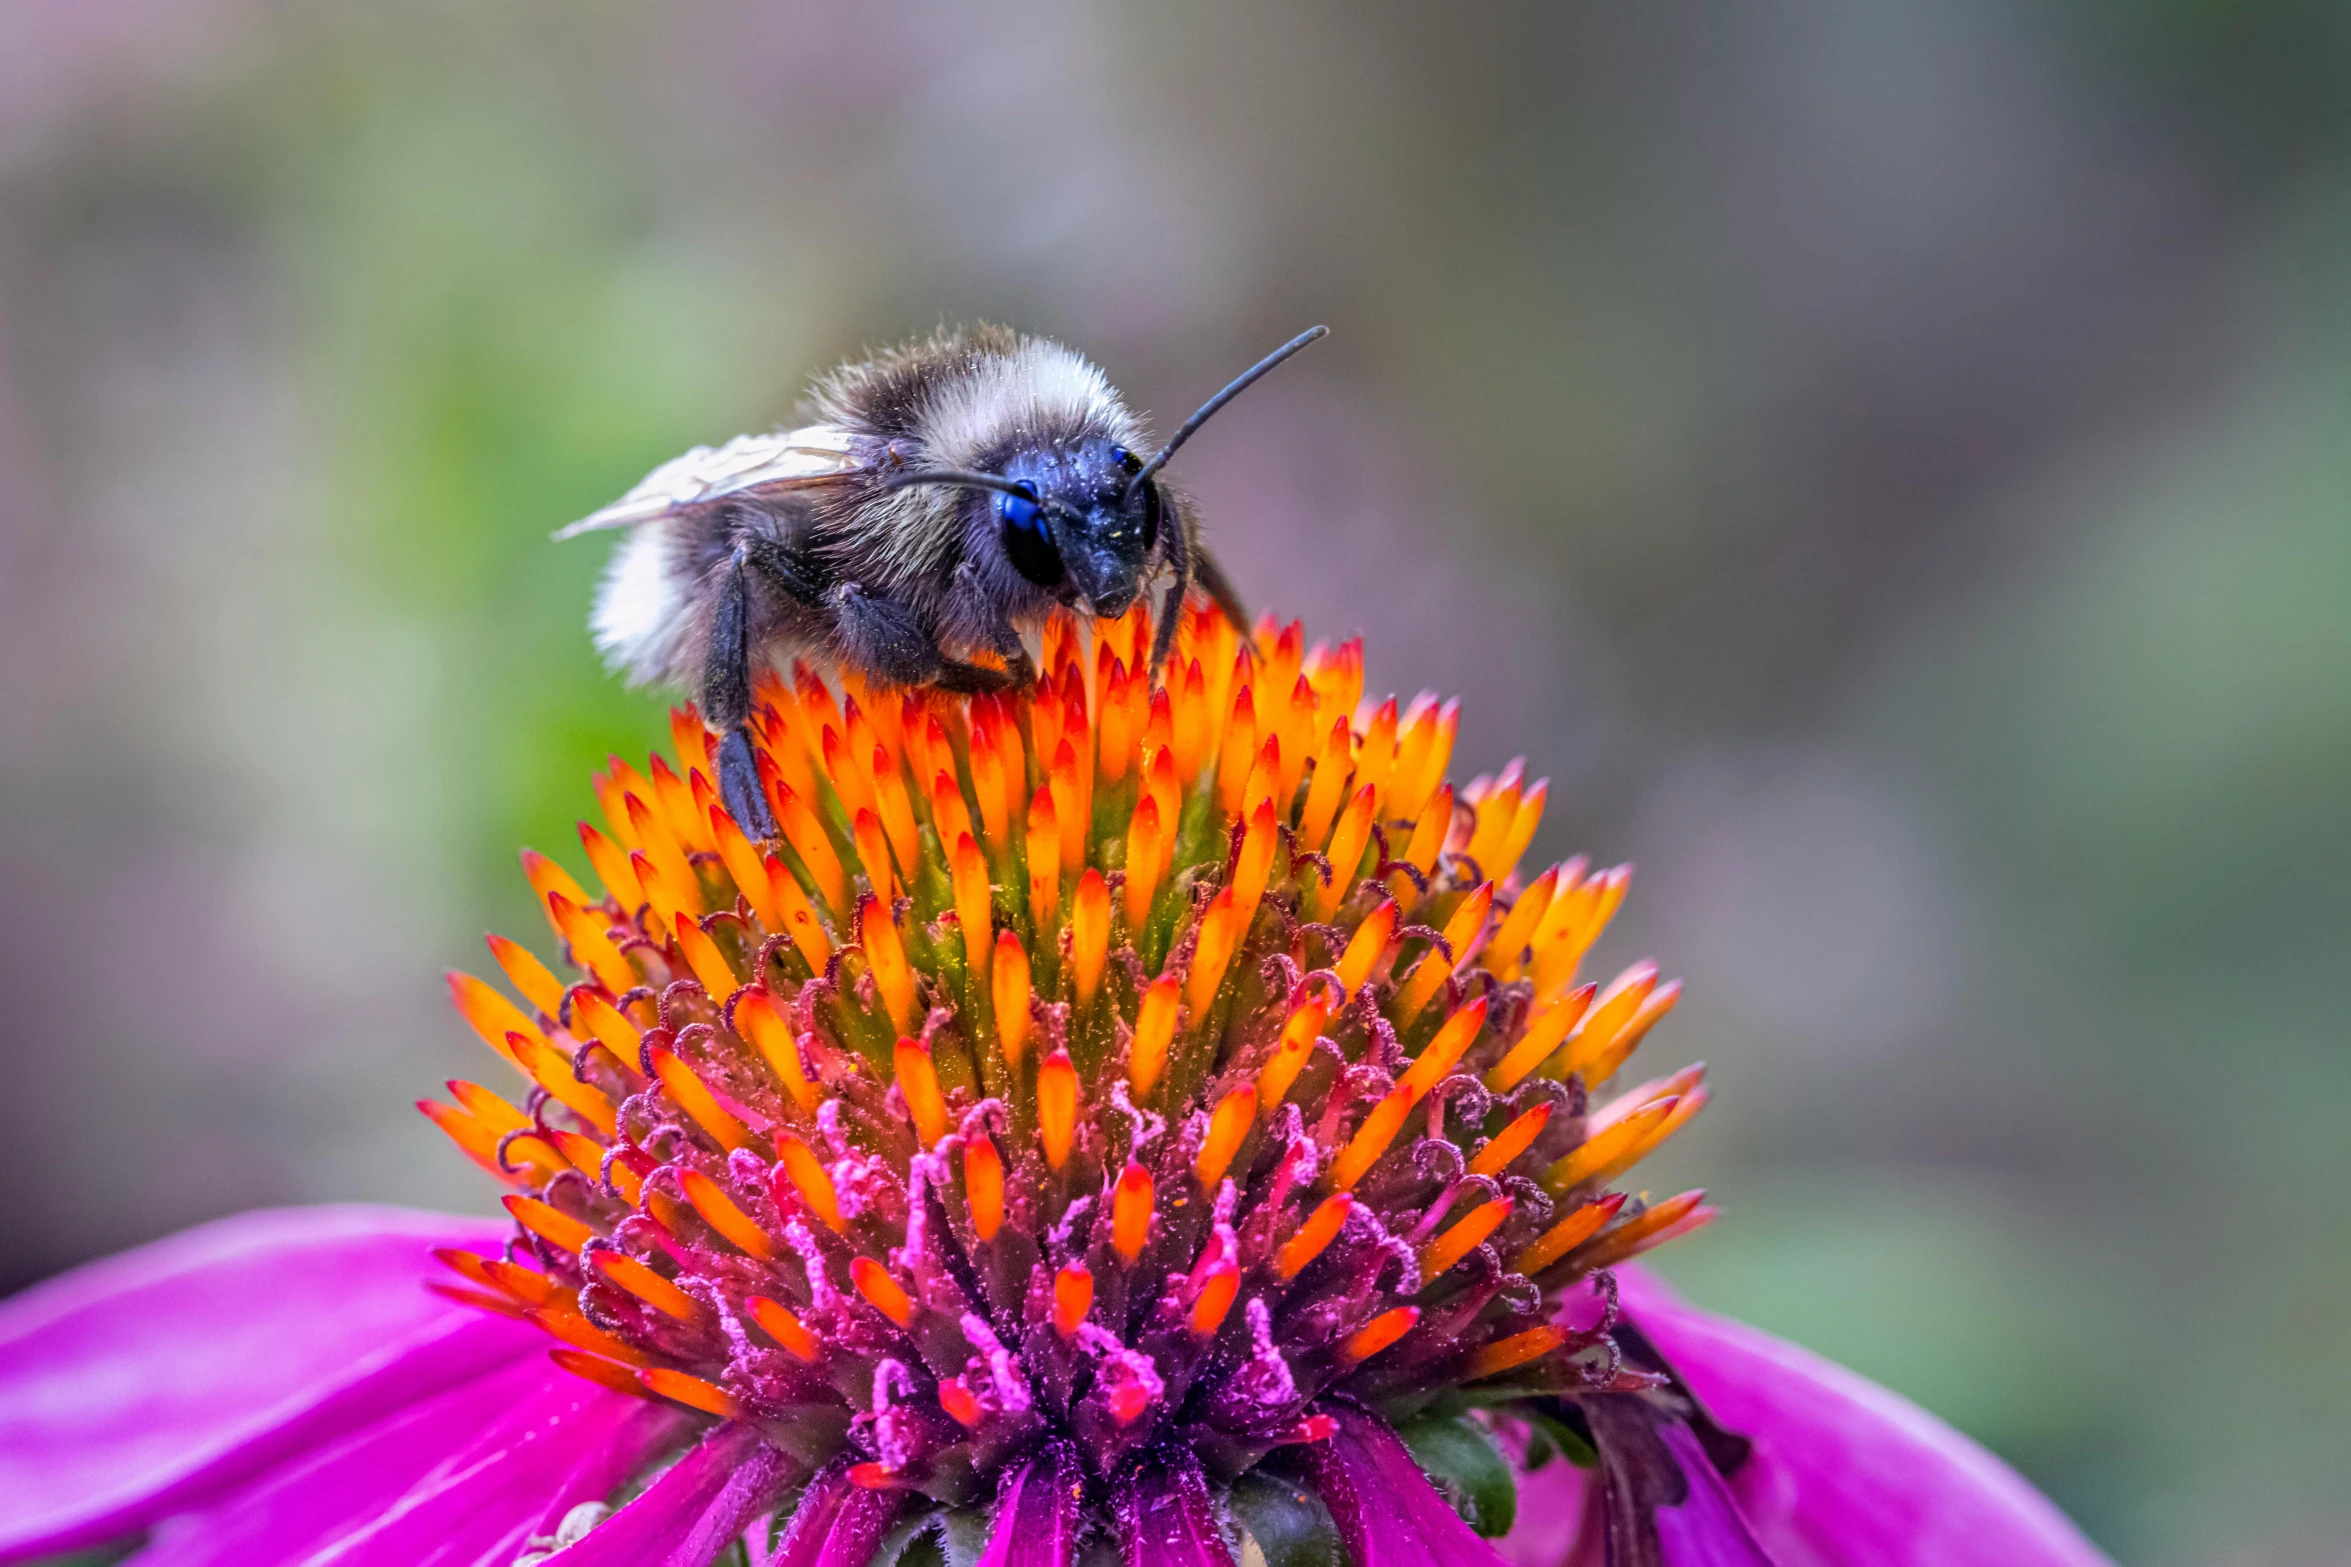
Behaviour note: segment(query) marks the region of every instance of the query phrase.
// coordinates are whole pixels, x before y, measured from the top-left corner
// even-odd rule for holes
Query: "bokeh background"
[[[2351,12],[2330,0],[1788,0],[1774,5],[901,3],[12,0],[0,7],[0,801],[0,1287],[248,1205],[359,1196],[481,1208],[491,1195],[407,1103],[479,1059],[437,979],[491,928],[537,931],[514,845],[573,858],[592,765],[659,739],[661,706],[604,678],[581,627],[605,544],[546,538],[680,448],[775,421],[813,368],[945,319],[990,315],[1082,344],[1165,426],[1256,354],[1315,319],[1336,334],[1213,426],[1181,463],[1241,584],[1328,634],[1368,631],[1374,688],[1460,692],[1464,774],[1522,752],[1555,783],[1542,846],[1639,864],[1605,967],[1655,952],[1691,989],[1651,1053],[1713,1062],[1721,1097],[1656,1178],[1708,1184],[1728,1216],[1661,1264],[1696,1297],[1817,1347],[1921,1400],[2023,1467],[2128,1564],[2351,1562]]]

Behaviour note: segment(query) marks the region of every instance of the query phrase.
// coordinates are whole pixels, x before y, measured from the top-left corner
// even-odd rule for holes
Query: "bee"
[[[979,691],[1032,682],[1035,668],[1023,637],[1059,606],[1105,617],[1122,614],[1161,570],[1169,575],[1151,656],[1155,670],[1167,654],[1186,593],[1197,586],[1245,625],[1232,584],[1202,544],[1192,507],[1157,478],[1169,459],[1210,417],[1263,375],[1328,332],[1320,325],[1293,339],[1214,395],[1148,457],[1144,429],[1099,368],[1061,344],[987,325],[953,330],[836,369],[814,382],[799,427],[697,448],[660,466],[618,501],[557,532],[557,540],[600,529],[627,529],[596,597],[590,628],[609,665],[635,684],[663,682],[687,689],[717,735],[721,798],[741,824],[773,837],[748,729],[755,662],[811,653],[883,686]],[[995,655],[1002,669],[970,662],[975,651]]]

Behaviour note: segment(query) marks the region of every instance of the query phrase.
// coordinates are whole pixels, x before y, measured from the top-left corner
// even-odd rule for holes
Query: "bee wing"
[[[847,430],[821,424],[787,432],[739,436],[716,447],[700,446],[659,466],[619,500],[554,533],[558,541],[591,531],[633,527],[755,488],[792,488],[833,482],[856,470]]]

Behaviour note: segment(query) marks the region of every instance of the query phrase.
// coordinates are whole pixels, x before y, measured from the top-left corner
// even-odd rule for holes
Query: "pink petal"
[[[392,1414],[191,1514],[162,1523],[135,1567],[264,1567],[310,1561],[338,1564],[477,1563],[507,1567],[535,1535],[552,1533],[563,1512],[583,1501],[600,1500],[638,1468],[683,1419],[673,1412],[586,1382],[531,1358]]]
[[[547,1558],[546,1567],[704,1567],[745,1532],[754,1520],[772,1510],[801,1471],[790,1459],[765,1443],[751,1427],[731,1423],[717,1427],[646,1490],[577,1542]],[[392,1567],[392,1558],[385,1557],[381,1567]]]
[[[1598,1498],[1587,1498],[1586,1529],[1606,1540],[1606,1561],[1648,1567],[1775,1567],[1759,1546],[1724,1480],[1687,1424],[1637,1394],[1583,1399],[1581,1407],[1599,1454]],[[1588,1558],[1593,1552],[1587,1543],[1581,1553]]]
[[[999,1492],[996,1529],[974,1567],[1067,1567],[1076,1560],[1084,1473],[1074,1450],[1065,1442],[1054,1442],[1005,1481]]]
[[[1689,1484],[1689,1493],[1683,1503],[1656,1508],[1654,1517],[1662,1558],[1667,1567],[1774,1567],[1773,1559],[1760,1548],[1735,1502],[1730,1489],[1687,1426],[1675,1422],[1662,1427],[1659,1435]]]
[[[1587,1504],[1598,1506],[1594,1473],[1556,1455],[1535,1472],[1519,1474],[1516,1523],[1508,1535],[1496,1542],[1504,1558],[1518,1567],[1602,1567],[1597,1520],[1587,1534],[1584,1515]]]
[[[2051,1503],[1985,1449],[1902,1398],[1814,1354],[1750,1328],[1690,1308],[1656,1280],[1635,1267],[1619,1273],[1625,1312],[1678,1370],[1720,1425],[1755,1441],[1755,1455],[1731,1482],[1742,1511],[1780,1567],[2083,1567],[2107,1561]]]
[[[1338,1419],[1338,1431],[1332,1438],[1297,1448],[1357,1567],[1501,1567],[1505,1560],[1492,1545],[1474,1533],[1439,1493],[1387,1424],[1356,1406],[1337,1403],[1326,1410]]]
[[[1233,1557],[1219,1525],[1201,1468],[1187,1456],[1147,1465],[1132,1478],[1121,1500],[1120,1517],[1128,1567],[1232,1567]]]
[[[495,1249],[509,1232],[503,1224],[388,1208],[352,1206],[263,1211],[221,1221],[74,1271],[0,1303],[0,1563],[105,1541],[205,1501],[291,1456],[309,1451],[399,1409],[544,1349],[537,1330],[460,1307],[423,1290],[425,1280],[447,1274],[429,1254],[435,1245]]]
[[[906,1493],[896,1490],[871,1490],[856,1486],[849,1477],[854,1462],[845,1456],[819,1471],[810,1481],[774,1555],[763,1557],[753,1552],[761,1567],[865,1567],[906,1501]]]

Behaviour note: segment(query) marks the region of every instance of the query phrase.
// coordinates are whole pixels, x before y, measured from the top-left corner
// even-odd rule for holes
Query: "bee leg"
[[[748,566],[773,588],[808,609],[821,612],[831,607],[809,566],[790,549],[771,539],[754,533],[741,538],[736,546],[734,561],[736,567]]]
[[[1180,621],[1185,599],[1193,579],[1192,547],[1184,524],[1180,519],[1175,526],[1166,530],[1167,554],[1174,577],[1162,599],[1150,659],[1150,668],[1155,673],[1162,667],[1172,646]]]
[[[1036,685],[1038,677],[1035,665],[1022,638],[1006,622],[995,642],[995,649],[1005,661],[1010,685],[1014,690],[1027,690]]]
[[[946,691],[971,694],[999,691],[1014,686],[1014,676],[1008,672],[955,660],[943,660],[933,684]]]
[[[1200,587],[1208,593],[1240,635],[1242,642],[1254,651],[1255,643],[1245,609],[1237,592],[1214,557],[1203,547],[1195,545],[1194,577]]]
[[[718,594],[701,686],[705,721],[723,734],[717,756],[721,799],[738,824],[754,839],[773,839],[778,833],[761,788],[749,727],[751,707],[746,552],[739,548],[730,562]]]
[[[729,813],[753,840],[771,841],[779,835],[761,788],[756,759],[747,725],[738,725],[725,732],[718,749],[721,795]]]
[[[1027,690],[1035,684],[1037,676],[1035,667],[1022,637],[1000,610],[982,609],[980,613],[994,620],[989,635],[990,647],[1004,660],[1011,687]],[[977,567],[971,562],[966,561],[957,567],[954,576],[957,591],[972,605],[984,604],[984,596],[979,587]]]
[[[947,658],[932,635],[906,606],[886,597],[867,593],[858,583],[848,581],[833,589],[829,596],[836,636],[848,662],[892,686],[919,687],[935,684],[956,691],[994,690],[1010,683],[1005,674]]]

